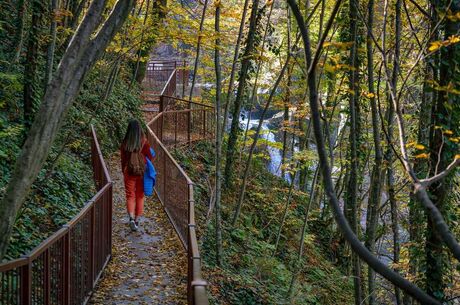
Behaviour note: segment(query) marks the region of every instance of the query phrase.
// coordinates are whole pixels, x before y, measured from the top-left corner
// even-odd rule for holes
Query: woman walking
[[[144,192],[143,177],[145,169],[146,158],[149,158],[152,162],[153,158],[151,153],[150,146],[146,138],[139,121],[135,119],[129,121],[128,128],[120,149],[121,151],[121,162],[124,179],[126,197],[127,209],[129,216],[129,225],[132,231],[137,231],[139,228],[139,218],[143,215],[144,197]]]

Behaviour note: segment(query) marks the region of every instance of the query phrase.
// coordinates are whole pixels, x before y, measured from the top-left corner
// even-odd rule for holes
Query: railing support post
[[[203,109],[203,138],[206,138],[206,110]]]
[[[96,255],[94,238],[95,232],[95,206],[94,202],[92,208],[91,206],[90,215],[90,240],[89,251],[91,261],[90,263],[89,270],[90,268],[89,277],[91,282],[89,283],[90,287],[94,287],[95,273],[95,258],[96,260],[95,253]]]
[[[108,254],[110,258],[112,255],[112,229],[113,205],[113,184],[111,181],[111,183],[108,196],[109,196],[108,209],[108,235],[109,245]]]
[[[186,62],[184,59],[183,63],[182,72],[182,97],[185,97],[186,83],[187,85],[188,78],[188,74],[186,80]]]
[[[175,124],[174,125],[174,146],[177,146],[177,133],[178,117],[178,112],[175,112],[174,119]]]
[[[44,304],[46,305],[50,305],[51,303],[51,271],[51,265],[50,248],[47,248],[44,253],[43,259],[44,259],[43,265],[44,271]]]
[[[192,135],[192,102],[191,104],[189,100],[188,104],[188,108],[187,133],[187,140],[189,145],[191,145]]]
[[[28,258],[28,262],[26,265],[22,266],[20,271],[21,273],[21,281],[20,285],[21,295],[21,304],[24,305],[30,305],[31,303],[31,299],[32,285],[31,276],[32,272],[31,267],[31,263],[29,259]]]
[[[67,232],[63,239],[63,262],[62,266],[63,266],[62,270],[63,288],[63,305],[69,305],[71,301],[71,263],[71,245],[70,230],[68,226],[69,225],[65,225]]]

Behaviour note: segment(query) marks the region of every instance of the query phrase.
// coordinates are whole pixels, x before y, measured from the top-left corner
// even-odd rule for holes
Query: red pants
[[[127,210],[129,215],[135,215],[135,217],[142,216],[143,212],[144,202],[144,195],[143,176],[132,176],[124,173],[124,179],[126,196],[127,204]]]

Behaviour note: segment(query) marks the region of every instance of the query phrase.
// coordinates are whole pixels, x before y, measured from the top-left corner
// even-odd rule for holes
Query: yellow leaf
[[[453,135],[453,131],[449,130],[445,130],[443,133],[446,135]]]
[[[454,158],[455,160],[460,159],[460,154],[456,154]]]
[[[420,159],[427,159],[429,156],[430,155],[426,153],[423,153],[416,155],[415,158]]]
[[[460,37],[455,35],[453,35],[448,38],[448,39],[451,44],[457,43],[460,42]]]
[[[421,150],[425,149],[425,146],[421,144],[417,144],[414,146],[417,150]]]
[[[431,42],[429,48],[428,46],[428,51],[433,52],[437,50],[442,46],[442,42],[438,41],[433,41],[435,42]]]
[[[375,96],[375,94],[373,93],[368,93],[367,92],[366,97],[370,98],[374,98]]]

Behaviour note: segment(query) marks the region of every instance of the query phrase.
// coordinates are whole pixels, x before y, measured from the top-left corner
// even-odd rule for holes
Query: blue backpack
[[[147,158],[146,159],[146,167],[144,175],[144,195],[149,196],[153,195],[155,183],[156,183],[156,171],[154,167],[152,162]],[[151,147],[150,151],[153,157],[154,155],[155,157],[155,152]]]

